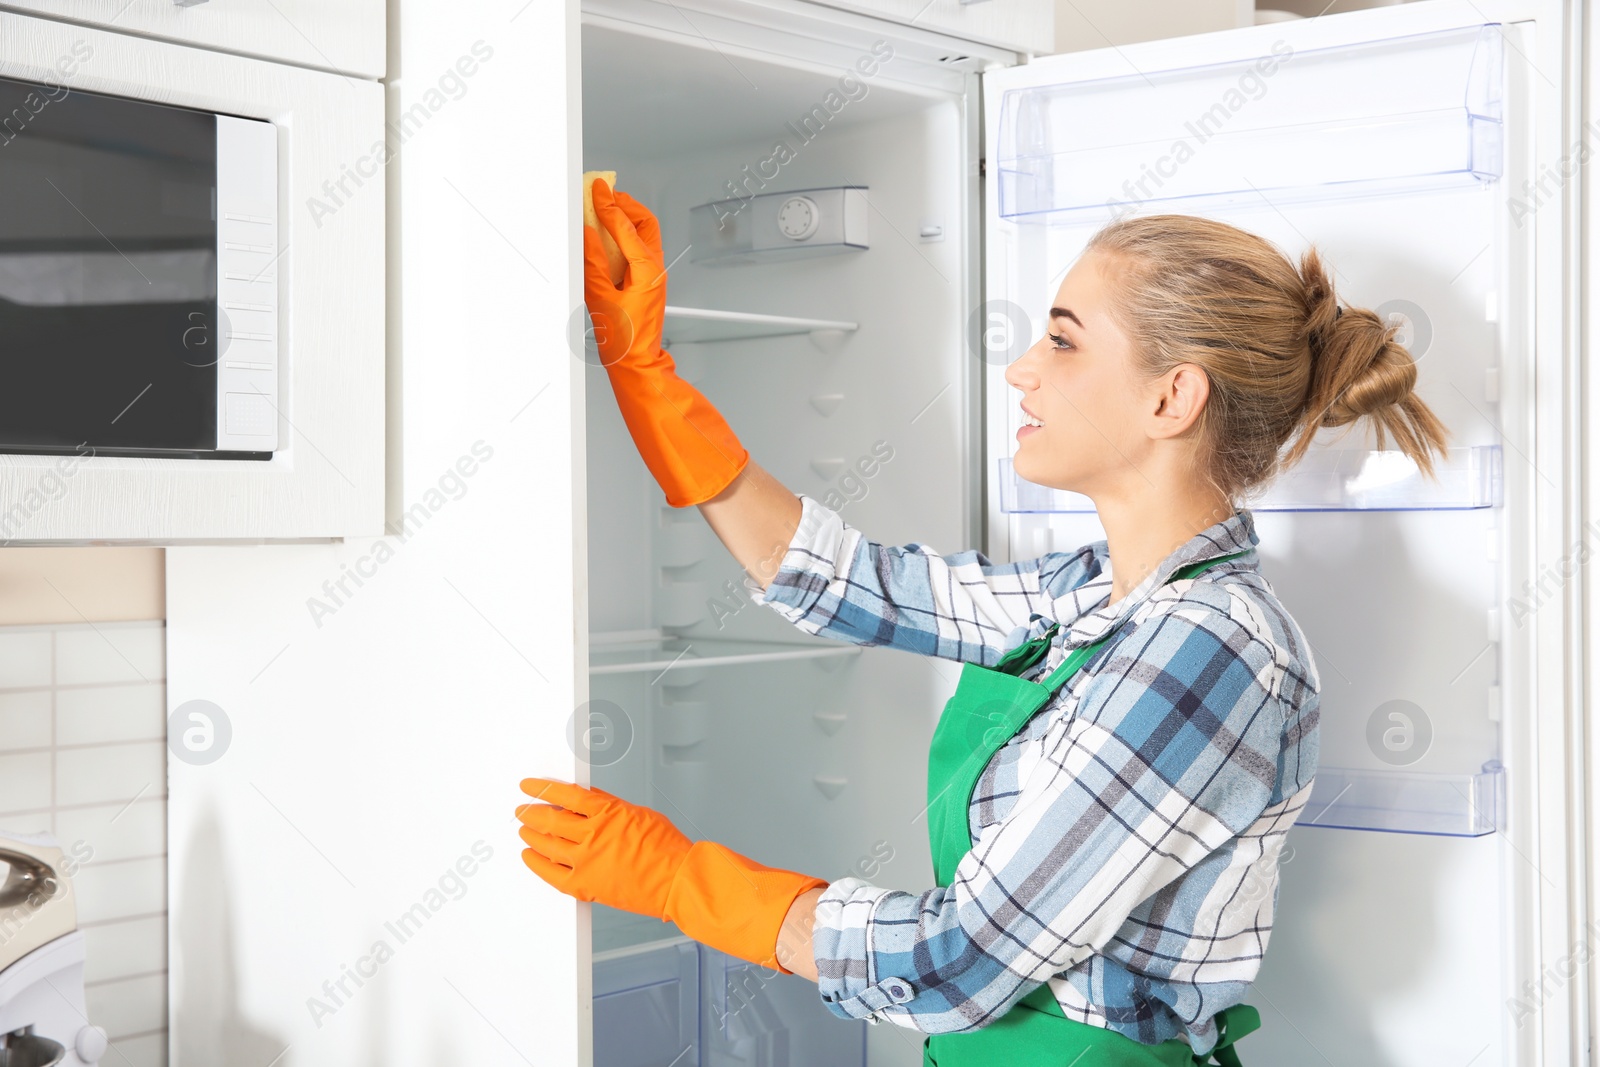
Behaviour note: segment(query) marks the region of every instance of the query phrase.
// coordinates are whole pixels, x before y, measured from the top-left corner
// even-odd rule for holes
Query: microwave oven
[[[272,122],[0,77],[0,350],[0,453],[69,453],[180,458],[271,459],[279,446],[280,375],[277,135]]]

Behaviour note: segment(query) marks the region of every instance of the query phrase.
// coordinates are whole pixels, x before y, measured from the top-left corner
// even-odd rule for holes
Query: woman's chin
[[[1037,446],[1031,447],[1025,444],[1013,455],[1013,469],[1017,477],[1025,481],[1048,488],[1065,489],[1061,471],[1053,471],[1048,463],[1040,462]]]

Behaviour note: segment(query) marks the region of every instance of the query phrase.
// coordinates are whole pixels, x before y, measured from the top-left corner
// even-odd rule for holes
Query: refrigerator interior
[[[1531,106],[1524,66],[1505,61],[1511,49],[1532,47],[1515,27],[1475,26],[1420,33],[1415,25],[1356,46],[1323,47],[1313,38],[1251,85],[1248,70],[1288,29],[1258,27],[1246,60],[1230,61],[1216,34],[1198,40],[1189,65],[1133,47],[1121,59],[1142,74],[1095,77],[1053,59],[986,81],[986,114],[993,143],[986,260],[990,302],[1007,300],[1040,323],[1063,277],[1118,202],[1137,214],[1206,214],[1267,238],[1296,260],[1309,242],[1320,249],[1342,304],[1377,309],[1418,359],[1418,391],[1452,434],[1439,485],[1423,481],[1398,452],[1377,453],[1370,434],[1323,430],[1308,461],[1252,500],[1264,573],[1311,641],[1321,682],[1320,757],[1314,797],[1291,832],[1271,950],[1248,1000],[1263,1011],[1263,1033],[1244,1042],[1246,1062],[1309,1062],[1335,1041],[1360,1062],[1433,1063],[1502,1047],[1505,916],[1505,770],[1501,731],[1505,674],[1523,669],[1527,633],[1500,608],[1531,548],[1512,516],[1532,511],[1532,226],[1517,227],[1506,202],[1522,185],[1531,144]],[[1001,558],[1026,558],[1105,537],[1086,499],[1017,483],[1006,462],[1021,415],[995,364],[988,371],[990,542]],[[1225,100],[1224,121],[1196,146],[1194,124]],[[1194,152],[1174,163],[1173,147],[1187,141]],[[1427,1024],[1407,1026],[1398,1005]]]
[[[721,410],[753,457],[789,487],[823,500],[875,540],[957,551],[978,544],[976,385],[980,373],[962,338],[970,275],[964,94],[915,90],[865,75],[840,94],[840,70],[760,60],[746,53],[587,23],[582,36],[584,168],[617,171],[617,184],[659,217],[670,275],[668,306],[809,321],[710,322],[704,314],[669,312],[665,338],[680,372]],[[938,710],[954,687],[957,665],[810,637],[747,598],[739,569],[694,508],[671,509],[636,453],[591,343],[586,381],[590,674],[587,738],[578,739],[595,785],[666,813],[690,838],[715,840],[765,863],[836,879],[852,873],[888,887],[918,891],[932,884],[924,816],[927,747]],[[920,1062],[920,1034],[833,1018],[809,981],[764,973],[683,940],[669,925],[594,906],[596,1067],[662,1064],[909,1067]],[[708,264],[691,245],[691,209],[732,196],[844,187],[864,189],[868,247],[806,258]],[[794,151],[774,166],[777,141]]]

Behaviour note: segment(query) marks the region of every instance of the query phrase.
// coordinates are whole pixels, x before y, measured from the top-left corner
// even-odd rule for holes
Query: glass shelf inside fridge
[[[714,309],[681,307],[669,305],[665,308],[663,347],[670,349],[676,344],[744,340],[803,334],[818,335],[836,335],[853,333],[860,327],[857,322],[764,314]]]
[[[1475,773],[1424,773],[1393,769],[1318,768],[1311,797],[1295,825],[1477,838],[1497,830],[1504,807],[1505,768],[1493,759]]]
[[[597,959],[606,954],[635,952],[648,945],[674,943],[686,939],[675,924],[655,918],[628,912],[597,903],[592,906],[591,929],[591,944]]]
[[[1187,210],[1242,203],[1412,192],[1490,182],[1502,175],[1504,44],[1497,24],[1482,25],[1298,52],[1281,40],[1254,57],[1185,68],[1014,89],[1002,98],[996,158],[1000,216],[1017,221],[1042,221],[1086,211],[1103,214],[1154,202],[1183,201]]]
[[[1277,477],[1256,499],[1246,502],[1253,511],[1349,511],[1472,510],[1499,506],[1502,499],[1502,462],[1500,445],[1453,447],[1433,464],[1437,481],[1431,480],[1403,453],[1397,450],[1328,449],[1310,451],[1295,467]],[[1003,510],[1009,513],[1088,513],[1096,510],[1088,496],[1026,482],[1015,474],[1010,459],[1001,459],[999,477]]]
[[[858,657],[862,648],[819,639],[814,643],[676,637],[656,631],[647,630],[591,635],[590,676],[644,672],[661,672],[694,668],[740,666],[785,661]]]

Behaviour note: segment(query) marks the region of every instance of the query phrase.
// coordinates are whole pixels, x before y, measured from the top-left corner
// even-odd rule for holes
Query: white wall
[[[581,364],[565,347],[533,340],[561,338],[580,297],[577,127],[567,122],[568,70],[576,51],[577,5],[391,2],[390,119],[421,101],[431,116],[406,139],[387,171],[390,220],[391,491],[403,509],[424,505],[404,534],[340,544],[171,548],[168,559],[170,705],[201,698],[220,705],[233,729],[230,745],[213,764],[171,763],[173,1062],[184,1067],[230,1063],[283,1067],[463,1063],[580,1064],[588,1038],[587,975],[578,973],[579,909],[524,868],[512,813],[526,774],[574,775],[563,727],[580,696],[572,658],[584,564],[574,476],[573,407],[582,403]],[[423,918],[403,940],[389,925],[419,904]],[[324,588],[346,579],[336,601]],[[314,616],[314,597],[334,610]],[[367,971],[359,986],[344,968]],[[375,182],[361,196],[386,195]]]

